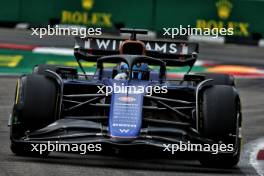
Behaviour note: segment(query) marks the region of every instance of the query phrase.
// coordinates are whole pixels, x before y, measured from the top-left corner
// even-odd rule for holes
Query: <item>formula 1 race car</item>
[[[239,162],[241,137],[241,128],[242,120],[240,98],[235,86],[234,77],[223,74],[201,73],[189,74],[197,58],[198,50],[198,44],[178,41],[137,40],[137,34],[147,34],[147,30],[131,29],[122,29],[121,32],[131,34],[130,39],[126,40],[119,38],[76,38],[74,53],[76,60],[79,65],[79,73],[76,68],[51,65],[39,65],[34,67],[31,74],[21,76],[17,83],[13,110],[9,123],[10,127],[11,151],[18,155],[33,155],[31,144],[59,143],[64,144],[102,144],[102,151],[138,149],[138,152],[152,151],[176,151],[175,147],[180,144],[221,145],[229,145],[228,150],[220,150],[216,153],[212,153],[212,148],[195,150],[201,163],[207,166],[220,167],[233,167]],[[171,79],[167,76],[166,67],[184,67],[189,68],[184,76],[180,79]],[[96,70],[94,74],[88,74],[83,66],[84,62],[96,62]]]

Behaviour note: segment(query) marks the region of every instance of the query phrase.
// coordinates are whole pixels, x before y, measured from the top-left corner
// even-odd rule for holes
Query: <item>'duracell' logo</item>
[[[82,5],[83,9],[88,10],[89,10],[93,7],[94,3],[94,0],[82,0]]]
[[[216,5],[219,18],[224,20],[228,18],[229,18],[233,5],[232,4],[229,0],[220,0],[216,2]]]

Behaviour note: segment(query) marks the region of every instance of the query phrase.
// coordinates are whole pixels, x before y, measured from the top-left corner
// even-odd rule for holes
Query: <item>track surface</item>
[[[201,167],[199,162],[190,160],[160,160],[132,158],[128,159],[113,157],[106,157],[91,155],[84,156],[71,154],[53,153],[46,159],[14,156],[9,149],[9,130],[7,126],[9,116],[14,97],[14,93],[16,78],[6,78],[2,77],[0,80],[0,176],[39,175],[37,176],[54,175],[96,175],[118,175],[134,175],[191,175],[256,175],[255,170],[248,163],[248,156],[242,155],[242,159],[238,167],[233,169],[213,169]],[[244,143],[249,143],[264,136],[264,132],[263,128],[264,124],[264,97],[263,93],[264,87],[264,80],[260,79],[258,80],[254,79],[248,80],[245,79],[236,81],[241,95],[243,110],[243,127]],[[226,63],[236,63],[264,67],[264,50],[260,48],[254,47],[230,45],[219,45],[201,44],[201,59],[211,60],[215,60]],[[68,43],[66,46],[71,46],[72,38],[59,38],[59,40],[50,39],[39,40],[30,36],[24,32],[16,32],[4,29],[0,29],[0,43],[5,42],[27,44],[34,44],[48,46],[65,46],[66,40]]]

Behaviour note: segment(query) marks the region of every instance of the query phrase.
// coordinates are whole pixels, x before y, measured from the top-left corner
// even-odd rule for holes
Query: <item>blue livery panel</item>
[[[130,138],[136,138],[139,134],[141,129],[142,121],[142,110],[144,95],[145,93],[134,91],[121,91],[117,92],[112,92],[111,103],[109,118],[109,129],[111,137]],[[141,86],[145,87],[145,86],[150,83],[140,83],[137,81],[129,81],[131,82],[125,81],[109,80],[108,85],[123,86],[127,86],[132,85],[136,87]]]

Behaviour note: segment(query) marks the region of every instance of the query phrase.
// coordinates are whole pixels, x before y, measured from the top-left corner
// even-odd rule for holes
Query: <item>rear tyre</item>
[[[49,70],[55,72],[57,71],[57,66],[55,65],[41,64],[40,65],[36,65],[33,69],[33,73],[40,74],[40,75],[44,75],[46,70]]]
[[[205,166],[225,168],[234,167],[239,161],[240,153],[241,139],[239,136],[239,129],[241,126],[241,119],[240,104],[239,99],[237,94],[232,86],[220,85],[208,87],[203,93],[203,98],[201,112],[202,110],[202,122],[200,126],[200,130],[202,135],[207,138],[214,140],[218,144],[225,144],[228,150],[234,149],[234,151],[230,153],[222,153],[214,154],[208,153],[200,158],[200,162]]]
[[[58,74],[62,79],[78,79],[78,73],[77,69],[73,67],[69,67],[57,65],[54,65],[43,64],[39,65],[36,65],[33,69],[33,70],[32,74],[45,75],[47,75],[47,70],[51,71]]]
[[[57,96],[58,90],[55,82],[52,80],[42,75],[31,74],[31,75],[24,76],[19,79],[16,90],[15,101],[11,121],[10,135],[11,143],[11,149],[13,153],[20,155],[34,155],[36,154],[31,152],[31,146],[29,146],[18,141],[23,137],[24,137],[26,132],[30,132],[42,128],[55,121],[56,117],[57,107]]]
[[[211,85],[226,85],[235,86],[235,81],[233,76],[231,75],[225,74],[209,73],[199,73],[199,75],[204,75],[205,77],[205,79],[212,79],[214,80],[208,83]]]

